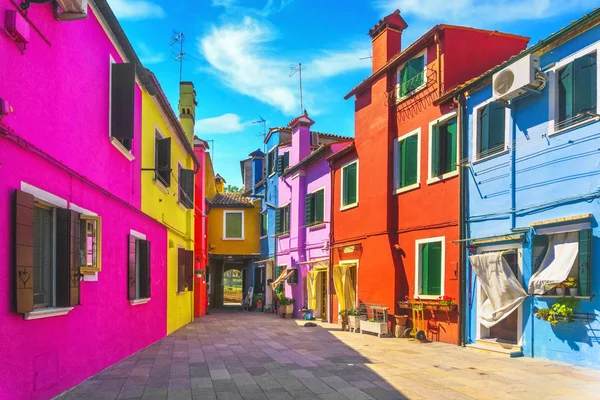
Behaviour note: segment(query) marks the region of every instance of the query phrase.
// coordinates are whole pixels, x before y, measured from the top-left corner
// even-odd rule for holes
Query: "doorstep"
[[[523,357],[522,347],[518,345],[515,345],[507,343],[498,342],[494,340],[483,340],[476,340],[476,343],[472,344],[467,344],[466,347],[472,349],[487,351],[503,354],[507,355],[512,358],[517,357]]]

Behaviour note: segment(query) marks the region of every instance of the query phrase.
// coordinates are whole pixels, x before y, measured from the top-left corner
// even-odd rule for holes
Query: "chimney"
[[[258,149],[248,155],[252,158],[252,184],[253,186],[259,183],[264,177],[264,170],[263,166],[265,155],[260,149]]]
[[[308,117],[306,110],[304,110],[304,114],[292,120],[287,126],[292,130],[292,145],[289,158],[289,166],[293,166],[295,165],[309,155],[311,151],[310,141],[311,135],[310,128],[314,123],[314,121]]]
[[[224,191],[224,186],[226,182],[218,173],[215,177],[215,184],[216,192],[219,193],[223,193]]]
[[[179,113],[179,119],[182,126],[190,143],[193,143],[195,120],[196,104],[197,106],[196,97],[196,93],[192,82],[180,82]]]
[[[401,16],[398,9],[391,14],[385,17],[369,31],[372,41],[372,73],[376,72],[387,63],[390,59],[401,51],[401,41],[402,31],[408,27],[407,24]]]

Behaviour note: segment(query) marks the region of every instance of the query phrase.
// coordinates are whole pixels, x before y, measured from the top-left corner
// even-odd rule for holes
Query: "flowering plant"
[[[572,288],[577,288],[577,283],[575,279],[576,278],[570,277],[567,280],[562,283],[565,287]]]
[[[446,295],[444,296],[439,296],[437,300],[438,300],[441,305],[454,305],[455,303],[452,297]]]

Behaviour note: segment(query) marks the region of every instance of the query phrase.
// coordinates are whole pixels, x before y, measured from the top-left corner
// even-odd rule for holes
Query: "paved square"
[[[342,332],[337,325],[319,323],[318,327],[303,327],[304,321],[285,320],[273,315],[251,312],[222,312],[209,315],[116,364],[61,395],[59,399],[129,399],[300,400],[474,399],[600,399],[600,371],[529,358],[510,359],[505,356],[439,343],[424,344],[405,339],[385,338]]]

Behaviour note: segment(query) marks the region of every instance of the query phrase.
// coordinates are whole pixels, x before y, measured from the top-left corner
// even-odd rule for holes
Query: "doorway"
[[[327,304],[328,300],[327,291],[328,282],[327,277],[327,271],[323,271],[319,273],[320,283],[320,297],[321,295],[320,302],[320,311],[321,317],[323,321],[327,321]]]

